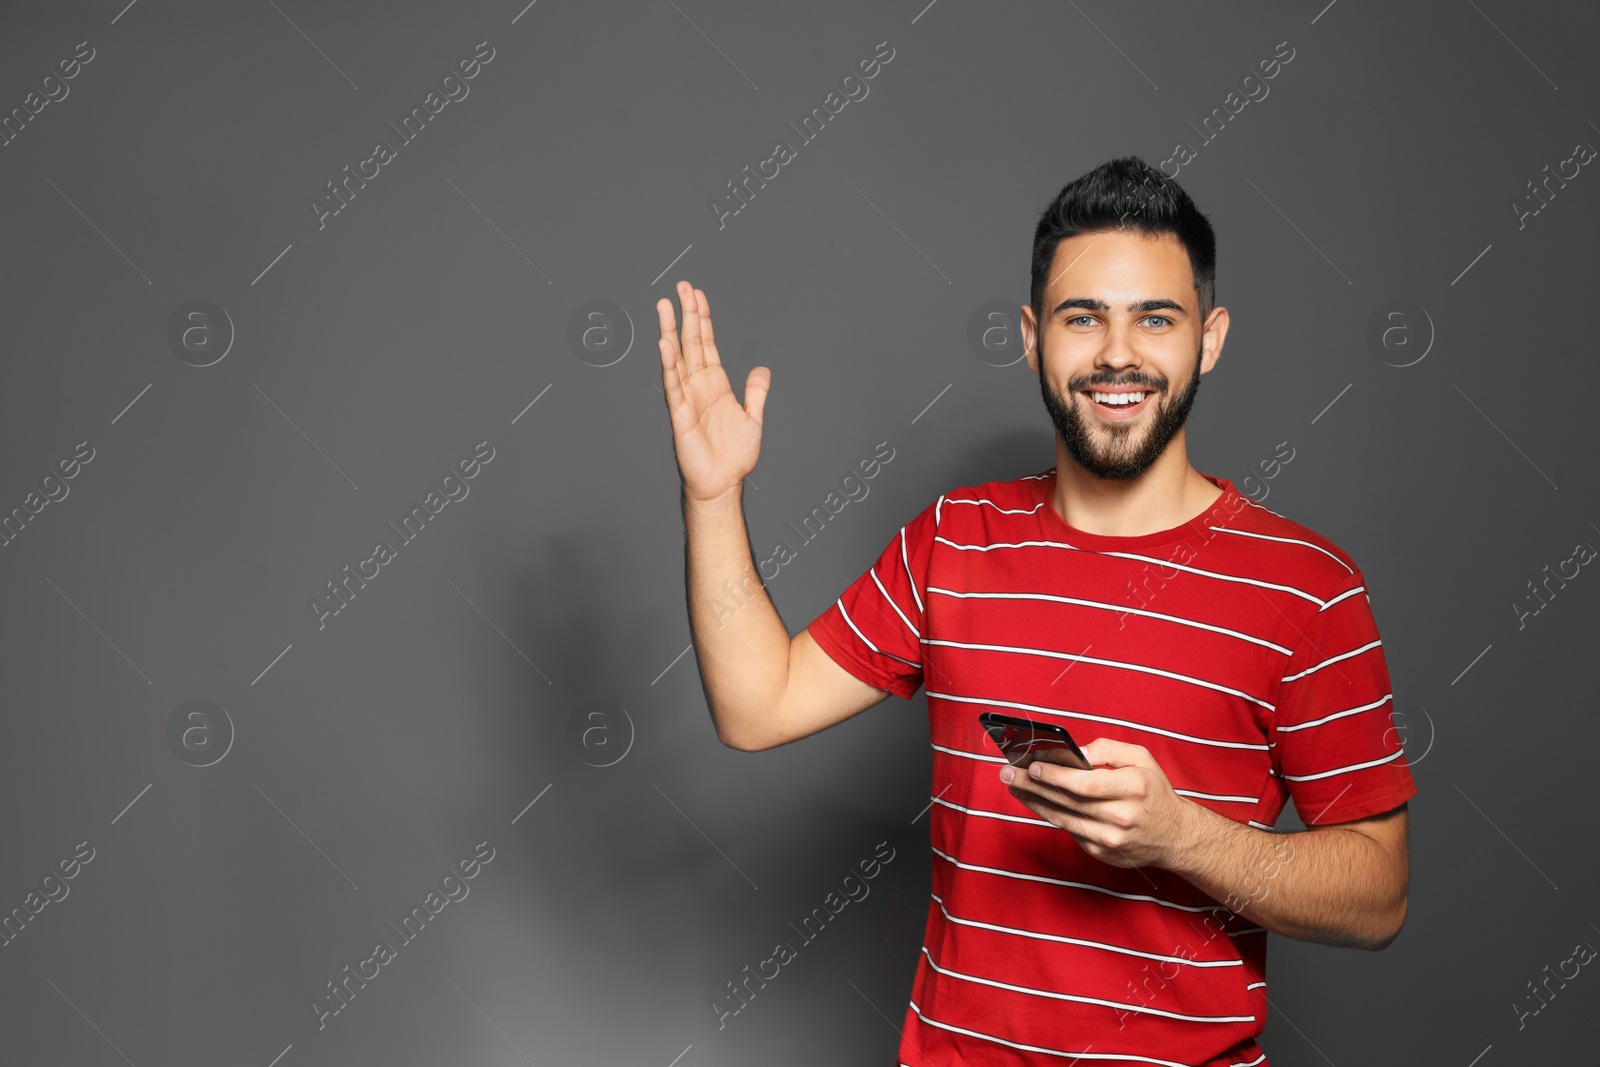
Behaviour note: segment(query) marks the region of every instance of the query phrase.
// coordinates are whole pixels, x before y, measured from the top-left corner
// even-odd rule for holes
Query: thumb
[[[1141,746],[1104,737],[1100,737],[1081,748],[1092,767],[1107,766],[1113,768],[1146,765],[1150,762],[1148,750]]]
[[[747,378],[745,390],[745,401],[744,406],[747,413],[758,425],[762,425],[762,417],[766,400],[770,390],[771,372],[769,368],[759,365],[751,371]]]

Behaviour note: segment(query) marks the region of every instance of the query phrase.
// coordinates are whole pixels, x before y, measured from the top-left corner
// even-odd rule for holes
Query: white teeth
[[[1092,398],[1096,401],[1114,405],[1121,405],[1141,402],[1147,395],[1143,392],[1135,392],[1133,393],[1091,393]]]

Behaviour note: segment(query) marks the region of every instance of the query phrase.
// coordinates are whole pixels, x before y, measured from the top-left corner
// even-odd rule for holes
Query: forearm
[[[786,689],[791,638],[763,588],[750,549],[739,495],[714,505],[684,500],[687,598],[697,660],[710,711],[720,739],[734,748],[754,747],[758,742],[758,723],[773,716]]]
[[[1406,906],[1406,872],[1394,870],[1379,843],[1359,832],[1332,827],[1289,833],[1268,832],[1235,821],[1185,799],[1188,827],[1185,846],[1164,865],[1233,911],[1282,936],[1344,947],[1381,948],[1393,938],[1403,922]]]

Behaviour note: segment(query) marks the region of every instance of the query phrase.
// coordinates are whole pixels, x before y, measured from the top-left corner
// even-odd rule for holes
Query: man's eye
[[[1153,323],[1158,328],[1174,324],[1168,316],[1157,315],[1146,315],[1142,321]],[[1068,318],[1065,323],[1071,325],[1094,321],[1093,316],[1085,314]]]

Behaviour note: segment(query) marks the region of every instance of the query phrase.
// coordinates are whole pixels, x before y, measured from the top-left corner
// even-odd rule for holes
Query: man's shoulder
[[[1241,494],[1236,494],[1231,512],[1226,509],[1220,521],[1212,524],[1213,529],[1234,535],[1229,540],[1262,568],[1296,580],[1294,584],[1327,592],[1348,584],[1360,573],[1360,567],[1352,556],[1334,541],[1308,526],[1273,510]]]
[[[926,504],[924,511],[936,524],[942,524],[953,513],[960,513],[958,509],[974,509],[974,514],[985,512],[991,515],[1019,515],[1033,512],[1038,504],[1038,485],[1049,478],[1052,467],[1040,472],[1033,472],[1008,479],[999,479],[957,486],[946,490]]]
[[[967,502],[989,502],[1009,507],[1018,501],[1037,501],[1040,495],[1040,486],[1049,481],[1055,468],[1051,467],[1040,471],[1033,471],[1013,477],[963,485],[946,490],[941,496],[945,501],[956,500]]]

